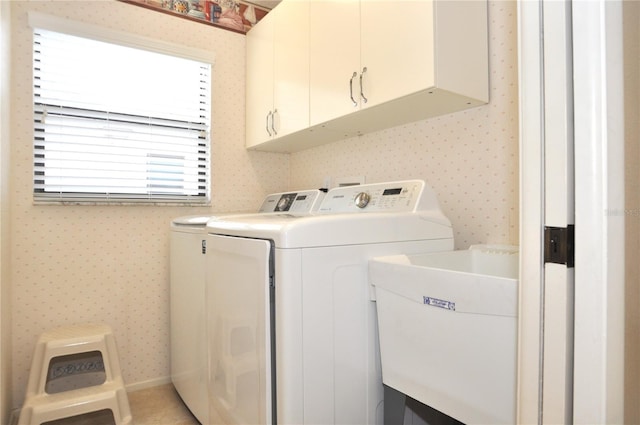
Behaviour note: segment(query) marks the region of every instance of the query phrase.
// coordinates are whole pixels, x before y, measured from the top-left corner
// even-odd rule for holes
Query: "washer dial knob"
[[[358,208],[364,208],[369,204],[370,200],[370,195],[365,192],[361,192],[356,195],[355,199],[355,203]]]

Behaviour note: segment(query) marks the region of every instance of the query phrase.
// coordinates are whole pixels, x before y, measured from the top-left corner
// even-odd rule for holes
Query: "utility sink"
[[[516,360],[518,281],[518,247],[505,246],[477,245],[467,250],[411,255],[399,255],[372,258],[369,263],[369,280],[374,287],[378,319],[383,381],[387,385],[466,424],[516,424]]]

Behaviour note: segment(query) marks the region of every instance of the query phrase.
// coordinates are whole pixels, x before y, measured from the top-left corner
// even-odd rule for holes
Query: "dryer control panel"
[[[334,188],[326,195],[319,209],[319,213],[369,212],[409,212],[416,211],[421,202],[422,197],[425,190],[425,183],[420,180],[380,183]]]
[[[305,213],[315,211],[319,208],[321,202],[326,194],[321,190],[306,190],[271,194],[266,197],[258,213],[280,212],[299,213]]]

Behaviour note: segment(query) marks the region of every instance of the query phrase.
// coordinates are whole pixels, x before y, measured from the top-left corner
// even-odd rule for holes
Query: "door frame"
[[[622,1],[618,0],[574,1],[573,14],[574,59],[575,69],[580,71],[574,73],[575,99],[576,243],[575,339],[574,374],[574,424],[602,423],[624,423],[624,286],[625,282],[624,171],[623,22]]]
[[[573,0],[572,5],[573,52],[574,73],[575,171],[575,309],[573,391],[573,423],[624,423],[624,417],[624,213],[624,135],[622,83],[622,2],[618,0]],[[546,412],[543,404],[542,381],[545,356],[552,356],[552,349],[543,354],[542,318],[544,293],[543,250],[544,203],[544,153],[543,86],[542,5],[545,0],[518,1],[518,24],[520,100],[520,267],[518,373],[518,423],[542,423]]]

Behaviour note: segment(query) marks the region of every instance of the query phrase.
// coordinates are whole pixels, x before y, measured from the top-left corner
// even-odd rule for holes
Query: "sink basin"
[[[479,245],[466,250],[412,255],[399,255],[373,258],[369,263],[369,282],[374,286],[379,329],[383,383],[466,424],[512,424],[516,422],[516,372],[518,253],[516,247]]]

